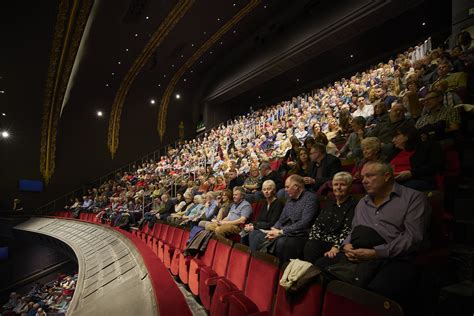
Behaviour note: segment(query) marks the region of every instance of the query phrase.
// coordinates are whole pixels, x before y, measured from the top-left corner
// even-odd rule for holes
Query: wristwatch
[[[339,250],[340,248],[340,246],[338,245],[333,245],[333,247]]]

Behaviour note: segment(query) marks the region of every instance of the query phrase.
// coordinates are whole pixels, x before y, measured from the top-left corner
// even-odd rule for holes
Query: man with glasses
[[[307,188],[311,191],[317,191],[323,184],[332,179],[334,175],[342,170],[342,165],[340,159],[337,157],[327,153],[325,144],[320,143],[316,143],[311,147],[310,154],[310,159],[313,164],[310,177],[304,177],[303,180]]]
[[[424,108],[423,113],[416,123],[416,127],[423,133],[439,139],[447,138],[445,134],[459,130],[461,120],[459,112],[455,109],[451,107],[447,107],[443,106],[443,94],[439,91],[433,90],[435,91],[430,91],[422,101]]]

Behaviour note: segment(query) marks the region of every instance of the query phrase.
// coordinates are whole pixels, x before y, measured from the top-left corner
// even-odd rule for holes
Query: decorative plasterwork
[[[93,0],[60,0],[58,10],[47,77],[46,81],[45,90],[42,123],[40,151],[40,170],[46,184],[48,183],[55,170],[55,159],[56,147],[57,127],[60,117],[60,111],[75,59],[88,17],[92,8]]]
[[[168,34],[180,20],[193,4],[195,0],[181,0],[176,4],[168,15],[155,32],[143,50],[134,62],[121,83],[114,99],[108,128],[108,147],[113,159],[119,146],[119,135],[121,115],[124,103],[131,86],[141,70],[148,62],[157,48]]]
[[[262,2],[260,0],[252,0],[228,21],[215,33],[183,64],[173,76],[168,85],[161,99],[158,117],[158,124],[157,128],[161,139],[162,140],[166,130],[166,119],[168,106],[175,87],[183,75],[197,60],[225,34],[239,22],[243,18]]]

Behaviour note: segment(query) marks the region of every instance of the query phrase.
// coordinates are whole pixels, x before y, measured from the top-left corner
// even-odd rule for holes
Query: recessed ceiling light
[[[236,3],[233,3],[234,8],[236,5]]]
[[[261,99],[261,96],[258,96],[258,99]]]
[[[107,87],[110,85],[107,83],[104,85]]]
[[[202,33],[205,35],[208,33],[205,31]]]
[[[174,69],[175,65],[174,64],[171,65]]]
[[[264,5],[264,9],[268,8],[266,7],[268,6]]]
[[[180,94],[176,94],[175,98],[176,96],[176,99],[180,99]]]
[[[102,117],[103,116],[103,112],[101,111],[97,111],[97,113],[96,113],[98,117]]]
[[[6,113],[2,113],[2,116],[6,116]]]
[[[113,76],[116,74],[113,72],[110,74]]]
[[[208,53],[213,54],[213,52],[211,51]]]
[[[220,18],[217,18],[218,23],[220,20]]]
[[[149,16],[146,16],[147,21],[149,18]]]
[[[190,73],[193,73],[193,70],[190,70]]]
[[[138,37],[138,33],[135,33],[134,36],[137,37]]]
[[[352,54],[351,53],[350,58],[353,58],[355,56]]]
[[[185,82],[188,80],[185,78],[182,80]]]
[[[422,26],[425,26],[426,24],[426,22],[424,22],[423,21]]]
[[[9,131],[2,131],[2,137],[4,138],[8,138],[10,136],[8,132]]]
[[[121,63],[119,60],[118,62],[119,66]]]
[[[185,56],[182,54],[181,57],[182,58]]]
[[[220,44],[221,45],[224,43],[221,41]]]
[[[192,43],[191,46],[194,47],[194,43]]]
[[[203,62],[201,59],[200,63],[202,64]]]
[[[166,78],[166,75],[164,73],[163,77]]]
[[[234,30],[233,33],[234,35],[236,32],[236,30]]]
[[[161,84],[158,84],[158,87],[161,87]]]
[[[4,90],[0,90],[0,94],[4,94],[6,92]]]
[[[156,103],[155,99],[151,99],[150,102],[150,104],[155,104]]]
[[[127,52],[130,50],[127,48],[124,50]]]
[[[301,80],[298,78],[295,80],[298,82]]]

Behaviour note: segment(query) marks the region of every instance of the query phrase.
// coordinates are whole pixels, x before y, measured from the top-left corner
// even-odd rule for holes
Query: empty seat
[[[169,269],[171,265],[171,260],[175,250],[177,248],[180,246],[182,237],[183,237],[184,229],[178,228],[176,228],[172,239],[169,243],[165,243],[164,245],[164,249],[163,262],[166,268]]]
[[[248,315],[259,312],[264,312],[271,313],[273,302],[273,295],[275,291],[278,280],[279,271],[278,264],[278,259],[275,257],[264,253],[256,252],[252,254],[247,279],[244,292],[239,292],[229,295],[228,300],[229,304],[228,315],[233,315],[237,316]]]
[[[324,316],[353,315],[351,316],[394,316],[403,315],[403,311],[399,304],[380,295],[340,281],[332,281],[327,287],[323,305],[322,314]]]
[[[153,249],[153,246],[154,240],[158,238],[160,234],[163,224],[161,223],[155,223],[152,234],[149,234],[147,237],[147,242],[146,240],[147,246],[151,249]]]
[[[174,251],[173,256],[171,260],[170,271],[172,275],[177,276],[179,273],[179,269],[180,259],[182,255],[184,250],[186,247],[187,241],[189,238],[189,233],[190,233],[187,229],[183,234],[179,247]]]
[[[173,238],[174,234],[177,229],[176,227],[172,226],[171,225],[168,229],[167,233],[163,238],[158,241],[157,248],[157,255],[161,262],[162,261],[163,263],[164,255],[164,247],[165,243],[170,243]]]
[[[219,239],[216,248],[213,262],[211,267],[207,266],[201,267],[199,274],[199,284],[198,291],[200,299],[202,304],[206,310],[210,309],[211,300],[214,288],[214,286],[210,286],[206,283],[208,278],[221,276],[221,277],[225,276],[227,270],[230,254],[232,250],[232,241],[225,239]]]
[[[215,249],[218,241],[214,239],[210,239],[208,243],[207,247],[203,255],[194,257],[189,256],[185,257],[183,252],[180,257],[179,268],[179,275],[180,279],[184,284],[188,284],[193,294],[198,295],[198,289],[199,273],[200,267],[204,266],[208,266],[212,265],[213,257],[214,259]]]
[[[162,224],[161,230],[159,235],[155,238],[153,238],[153,245],[152,249],[154,253],[158,256],[158,245],[160,240],[164,239],[167,234],[170,227],[170,226],[166,224]]]
[[[304,315],[304,314],[317,316],[321,315],[321,311],[323,296],[323,287],[318,283],[312,283],[307,288],[303,289],[296,293],[291,294],[288,296],[285,289],[281,286],[278,286],[277,294],[273,316],[281,316]]]
[[[231,293],[237,291],[243,291],[247,276],[247,271],[250,261],[250,249],[242,244],[234,244],[229,260],[228,266],[225,278],[219,277],[207,278],[206,285],[210,287],[215,286],[215,289],[212,298],[210,312],[212,316],[217,315],[227,315],[228,307],[227,296]]]

